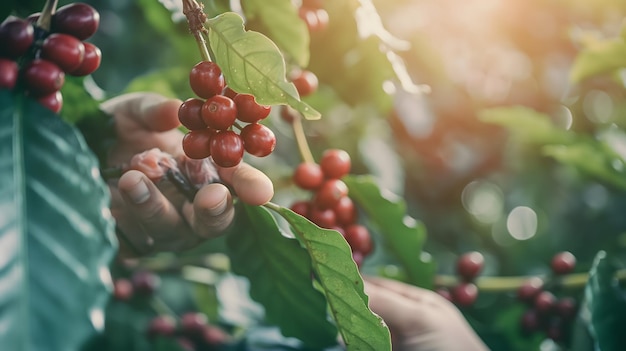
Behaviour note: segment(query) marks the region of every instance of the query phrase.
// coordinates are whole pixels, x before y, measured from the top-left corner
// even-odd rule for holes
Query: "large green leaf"
[[[351,250],[344,238],[337,231],[320,228],[307,219],[284,207],[273,205],[269,206],[282,216],[290,225],[296,237],[307,250],[311,258],[313,269],[325,294],[332,314],[348,350],[373,350],[378,351],[391,350],[389,331],[383,322],[381,318],[371,312],[368,307],[368,299],[364,292],[363,282],[356,265],[352,259]]]
[[[426,230],[424,224],[407,215],[405,202],[400,198],[389,192],[384,194],[381,190],[372,176],[348,176],[343,179],[348,186],[350,195],[367,214],[368,219],[378,228],[383,236],[385,244],[400,263],[405,271],[410,283],[431,289],[434,279],[435,265],[430,256],[423,253],[422,249],[426,239]]]
[[[285,53],[295,61],[300,67],[307,67],[309,60],[309,33],[306,24],[299,18],[297,9],[290,0],[266,0],[262,1],[254,0],[242,0],[241,2],[246,18],[246,26],[251,29],[264,33]]]
[[[614,351],[623,350],[626,343],[626,335],[624,332],[624,325],[626,325],[626,299],[624,293],[619,287],[619,283],[615,278],[616,266],[604,251],[600,251],[596,256],[591,271],[590,269],[589,278],[585,291],[585,296],[583,304],[581,308],[580,316],[586,324],[591,335],[595,339],[598,350],[607,351]]]
[[[306,251],[301,248],[298,241],[283,236],[275,219],[268,210],[262,207],[249,206],[239,202],[237,209],[238,216],[227,240],[230,251],[232,268],[235,273],[245,276],[250,280],[250,296],[264,306],[267,320],[280,327],[283,335],[300,339],[309,347],[320,349],[336,344],[337,329],[327,318],[326,300],[320,292],[314,289],[311,277],[311,262]]]
[[[113,231],[113,222],[108,209],[109,193],[100,177],[97,162],[81,135],[58,117],[31,100],[25,100],[6,91],[0,91],[0,206],[2,213],[0,224],[0,322],[0,345],[7,350],[76,350],[85,339],[104,326],[104,303],[108,300],[109,282],[108,265],[113,255],[116,244]]]
[[[577,55],[570,71],[570,80],[576,83],[596,75],[613,72],[618,69],[626,67],[626,40],[620,37],[615,39],[598,41],[587,43],[586,47]]]
[[[227,84],[234,90],[241,93],[249,93],[254,95],[259,103],[267,105],[288,104],[301,113],[308,119],[316,119],[320,117],[320,113],[301,100],[294,85],[286,81],[286,69],[283,57],[278,47],[269,39],[261,33],[245,30],[242,17],[234,13],[228,12],[208,20],[207,25],[209,29],[209,42],[217,63],[223,71]]]

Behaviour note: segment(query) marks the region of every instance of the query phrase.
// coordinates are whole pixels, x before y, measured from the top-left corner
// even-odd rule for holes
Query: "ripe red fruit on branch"
[[[155,274],[151,272],[147,271],[139,271],[132,275],[131,281],[133,285],[134,291],[138,294],[146,296],[153,294],[160,284],[160,278]]]
[[[25,54],[33,43],[34,39],[34,30],[32,26],[28,21],[11,17],[0,24],[0,56],[8,58],[15,59]]]
[[[132,296],[133,292],[133,284],[127,279],[121,278],[114,281],[114,290],[113,294],[114,298],[121,301],[125,301],[129,300]]]
[[[537,295],[542,291],[543,285],[543,280],[538,277],[531,277],[524,282],[517,290],[517,298],[522,302],[528,303],[532,303]]]
[[[321,209],[331,209],[335,207],[338,203],[341,198],[347,196],[348,192],[347,185],[342,181],[338,179],[331,179],[323,182],[319,189],[317,190],[313,200],[314,204]]]
[[[365,256],[369,255],[373,249],[373,245],[369,231],[366,227],[358,224],[348,225],[344,230],[345,234],[344,235],[346,240],[351,247],[353,251],[357,251],[361,253]]]
[[[574,269],[576,262],[576,257],[571,253],[566,251],[558,253],[554,256],[551,262],[551,267],[554,273],[558,275],[561,275],[569,273]]]
[[[542,314],[546,314],[550,313],[553,309],[555,305],[556,301],[556,297],[552,293],[548,291],[541,291],[535,298],[534,302],[534,306],[537,311]]]
[[[320,166],[316,163],[308,162],[304,162],[299,164],[294,171],[293,178],[294,183],[300,188],[307,190],[312,190],[318,188],[322,184],[324,177],[323,173]]]
[[[206,315],[202,313],[196,312],[189,312],[182,315],[180,320],[180,324],[181,330],[185,335],[193,337],[201,335],[205,327],[208,325],[209,321]]]
[[[203,128],[205,129],[193,130],[191,131],[184,136],[182,142],[183,151],[189,158],[194,159],[202,159],[210,156],[211,154],[210,143],[213,136],[217,134],[217,131],[211,128]]]
[[[346,175],[350,172],[351,165],[351,161],[350,156],[346,151],[339,149],[329,149],[324,152],[321,159],[319,163],[323,173],[326,178],[331,179],[339,179]]]
[[[42,59],[36,59],[27,64],[27,65],[24,69],[23,77],[27,90],[34,96],[39,97],[54,93],[56,91],[60,90],[65,80],[65,74],[57,65],[49,61]]]
[[[173,317],[166,315],[161,315],[155,317],[151,320],[147,329],[147,332],[150,337],[154,337],[158,335],[165,336],[170,336],[175,334],[176,328],[176,322]]]
[[[101,61],[102,53],[98,47],[88,42],[83,42],[84,49],[85,51],[83,59],[79,66],[75,69],[67,73],[74,76],[85,76],[90,74],[96,71],[100,65]]]
[[[477,277],[483,267],[484,263],[484,257],[480,252],[474,251],[461,255],[457,262],[457,272],[460,277],[466,281],[470,281]]]
[[[308,201],[300,201],[293,203],[290,209],[296,213],[300,215],[308,218],[309,214],[309,207],[310,205]]]
[[[357,211],[353,201],[350,197],[344,195],[338,202],[333,209],[336,215],[338,225],[346,226],[352,224],[356,221],[357,217]]]
[[[249,94],[237,94],[233,99],[236,105],[237,109],[237,119],[244,122],[250,123],[254,123],[267,117],[271,110],[270,106],[261,105],[256,102],[254,96]]]
[[[55,91],[55,92],[37,98],[37,101],[43,106],[55,113],[59,113],[62,108],[63,103],[63,99],[62,95],[60,91]]]
[[[231,127],[235,121],[237,114],[237,109],[232,99],[222,95],[215,95],[204,102],[201,112],[204,123],[210,127],[219,130],[225,130]]]
[[[10,59],[0,58],[0,89],[13,89],[16,84],[18,76],[18,66],[16,62]]]
[[[330,209],[320,209],[313,206],[309,209],[309,220],[316,224],[320,227],[330,229],[336,226],[336,217],[334,211]]]
[[[276,144],[276,138],[271,129],[261,124],[255,123],[246,125],[241,131],[240,135],[243,141],[245,150],[250,154],[259,157],[264,157],[272,153]]]
[[[84,40],[92,36],[97,31],[100,20],[100,15],[94,8],[87,4],[83,3],[73,3],[60,7],[52,17],[52,31],[54,32],[65,33],[73,36],[80,40]]]
[[[226,85],[220,68],[215,62],[203,61],[195,65],[190,72],[189,81],[191,87],[195,94],[202,98],[207,99],[221,93]]]
[[[183,102],[179,108],[178,115],[179,120],[183,126],[190,130],[198,130],[207,128],[206,124],[203,120],[201,110],[205,100],[194,98],[189,98]]]
[[[318,84],[319,84],[317,76],[312,72],[307,70],[303,70],[293,77],[292,82],[295,86],[300,96],[303,97],[310,95],[318,89]]]
[[[84,58],[85,54],[85,48],[82,42],[74,37],[66,34],[58,33],[53,33],[44,40],[41,50],[41,57],[57,64],[60,68],[66,72],[69,72],[78,69]]]
[[[220,131],[211,138],[210,145],[210,154],[214,161],[218,166],[226,168],[235,166],[239,164],[243,158],[244,150],[243,142],[240,136],[234,132],[229,130],[224,131]]]
[[[476,285],[472,283],[461,283],[453,288],[451,292],[454,301],[457,305],[462,306],[466,306],[464,307],[471,306],[475,302],[478,296],[478,289]]]

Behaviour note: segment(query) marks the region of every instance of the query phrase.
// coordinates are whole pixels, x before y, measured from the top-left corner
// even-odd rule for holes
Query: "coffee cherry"
[[[357,251],[362,253],[365,256],[369,255],[373,249],[373,245],[369,231],[366,227],[358,224],[354,224],[346,227],[345,230],[345,238],[348,243],[351,247],[353,251]]]
[[[300,96],[304,97],[309,95],[316,91],[318,87],[318,79],[316,75],[312,72],[307,70],[303,70],[296,76],[292,80],[292,82],[295,86]]]
[[[211,138],[210,145],[210,153],[213,160],[218,166],[226,168],[238,165],[242,160],[244,152],[243,142],[240,136],[232,131],[229,130],[225,131],[220,131]]]
[[[329,229],[336,226],[336,217],[334,212],[330,209],[320,209],[313,206],[309,209],[309,220],[311,221],[320,227]]]
[[[333,209],[336,215],[337,223],[340,225],[346,226],[352,224],[356,221],[357,217],[357,211],[353,201],[350,197],[344,195],[338,202]]]
[[[215,348],[225,344],[229,342],[229,335],[224,331],[218,327],[210,325],[207,325],[204,329],[202,335],[202,340],[210,346]]]
[[[453,299],[456,304],[460,306],[466,306],[464,307],[470,306],[475,302],[478,296],[478,289],[475,284],[466,282],[467,283],[461,283],[453,288],[452,293]]]
[[[185,335],[190,336],[198,336],[202,334],[209,321],[206,315],[201,313],[193,312],[189,312],[182,315],[180,321],[180,326],[181,330]]]
[[[470,281],[477,277],[479,273],[482,269],[484,264],[484,257],[480,252],[474,251],[461,255],[457,262],[457,272],[460,277],[466,281]]]
[[[319,189],[317,190],[313,200],[314,204],[321,209],[331,209],[336,206],[341,198],[347,196],[348,192],[347,185],[342,181],[338,179],[331,179],[323,182]]]
[[[57,64],[60,68],[66,72],[69,72],[78,69],[84,58],[85,50],[83,43],[74,37],[66,34],[58,33],[53,33],[44,40],[41,50],[41,57]]]
[[[13,17],[12,17],[0,24],[0,57],[15,59],[25,54],[33,43],[34,39],[34,30],[32,26],[28,21]]]
[[[517,298],[522,302],[529,303],[533,303],[535,298],[541,291],[543,287],[543,280],[538,277],[531,277],[524,282],[517,290]]]
[[[563,320],[570,321],[575,317],[577,308],[575,299],[571,297],[565,297],[558,300],[555,305],[555,309],[558,314]]]
[[[206,129],[193,130],[186,134],[183,138],[182,143],[183,151],[189,158],[194,159],[203,159],[209,157],[211,154],[210,143],[213,136],[217,134],[217,131],[211,128],[204,128]]]
[[[60,91],[55,91],[55,92],[37,98],[37,101],[43,106],[55,113],[59,113],[62,108],[63,103],[63,99],[62,95]]]
[[[534,309],[530,309],[525,311],[520,320],[520,326],[522,331],[525,335],[529,335],[541,329],[541,320],[537,313]]]
[[[290,209],[296,213],[304,217],[308,218],[309,214],[309,210],[310,204],[308,201],[297,201],[291,205]]]
[[[350,156],[346,151],[338,149],[329,149],[324,152],[321,159],[319,163],[321,168],[324,175],[327,179],[339,179],[346,175],[350,172],[351,165],[351,161]]]
[[[231,127],[234,123],[237,116],[237,109],[232,99],[222,95],[216,95],[206,100],[201,109],[202,118],[205,124],[210,127],[219,130],[225,130]]]
[[[557,254],[552,258],[551,265],[552,271],[557,275],[561,275],[569,273],[574,269],[576,262],[576,257],[571,253],[566,251]]]
[[[534,302],[534,306],[538,313],[543,314],[548,314],[552,311],[554,307],[556,302],[556,298],[551,292],[547,291],[541,291],[535,298]]]
[[[294,183],[300,188],[307,190],[312,190],[318,188],[322,184],[324,177],[321,168],[318,164],[310,162],[304,162],[299,164],[294,171],[293,178]]]
[[[138,271],[133,275],[131,279],[135,293],[141,295],[148,296],[153,294],[160,284],[160,278],[155,274],[151,272],[145,271]]]
[[[64,72],[55,64],[49,61],[42,59],[35,59],[27,64],[27,65],[24,69],[24,82],[28,91],[34,96],[38,97],[48,95],[56,91],[60,90],[65,80]]]
[[[190,85],[195,94],[202,98],[207,99],[221,93],[226,85],[220,68],[215,62],[203,61],[195,65],[191,70],[189,78]]]
[[[113,297],[118,300],[123,301],[127,301],[132,297],[133,293],[133,284],[127,279],[121,278],[114,281],[114,288]]]
[[[18,76],[18,66],[16,62],[10,59],[0,58],[0,89],[13,89],[16,84]]]
[[[205,100],[194,98],[189,98],[183,102],[179,108],[178,115],[179,120],[183,126],[190,130],[195,130],[206,129],[207,127],[206,123],[203,120],[201,110]]]
[[[90,74],[96,71],[100,65],[102,56],[100,49],[96,46],[88,42],[83,42],[83,44],[85,51],[83,59],[78,68],[77,68],[67,73],[73,76],[85,76]]]
[[[237,119],[244,122],[249,123],[254,123],[259,121],[267,117],[271,110],[270,106],[261,105],[256,102],[254,96],[249,94],[237,94],[233,100],[236,105],[237,109]]]
[[[72,3],[58,8],[52,19],[52,31],[71,35],[82,41],[92,36],[97,31],[100,20],[100,15],[94,8],[87,4],[83,3]]]
[[[171,316],[165,315],[161,315],[153,318],[150,322],[147,329],[148,336],[152,337],[159,336],[170,336],[175,334],[176,328],[176,322]]]
[[[250,154],[259,157],[264,157],[272,153],[276,144],[276,138],[271,129],[261,124],[255,123],[246,125],[241,131],[240,135],[243,141],[245,150]]]

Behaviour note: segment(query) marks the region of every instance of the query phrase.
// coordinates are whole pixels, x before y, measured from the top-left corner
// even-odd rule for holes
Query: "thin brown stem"
[[[207,45],[206,41],[203,34],[208,32],[204,24],[207,19],[207,17],[203,10],[204,5],[194,0],[183,0],[183,12],[187,19],[190,32],[194,37],[201,55],[203,61],[212,61]]]

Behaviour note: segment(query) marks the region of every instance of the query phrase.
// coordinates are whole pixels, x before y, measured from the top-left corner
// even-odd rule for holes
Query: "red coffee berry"
[[[312,190],[318,188],[322,183],[324,179],[323,173],[320,166],[316,163],[308,162],[304,162],[299,164],[294,171],[293,178],[294,183],[300,188],[307,190]]]
[[[90,74],[96,71],[99,67],[101,62],[102,54],[98,47],[88,42],[83,42],[84,49],[85,51],[83,59],[79,66],[75,69],[67,73],[73,76],[85,76]]]
[[[308,218],[310,205],[308,201],[300,201],[293,203],[290,208],[291,210],[300,215]]]
[[[314,223],[320,227],[329,229],[336,226],[336,219],[334,211],[330,209],[325,209],[327,210],[316,208],[315,206],[311,206],[309,210],[309,219]]]
[[[238,94],[238,93],[231,89],[231,88],[227,86],[226,85],[221,94],[222,95],[226,96],[234,100],[234,99]]]
[[[357,251],[362,253],[365,256],[369,255],[373,249],[373,242],[372,242],[369,230],[364,226],[357,224],[353,224],[348,226],[344,228],[345,234],[345,238],[348,243],[351,247],[353,251]]]
[[[212,139],[217,133],[217,131],[211,128],[204,128],[206,129],[193,130],[186,134],[183,138],[182,143],[182,147],[184,152],[189,158],[194,159],[203,159],[208,157],[211,155],[211,151],[210,144]]]
[[[189,78],[190,85],[195,94],[202,98],[207,99],[221,93],[225,86],[225,81],[220,68],[215,62],[201,61],[192,68]]]
[[[452,292],[453,300],[457,305],[462,306],[466,306],[464,307],[471,306],[475,302],[478,296],[478,289],[476,285],[472,283],[466,282],[465,283],[461,283],[453,288]]]
[[[55,113],[59,113],[62,108],[63,104],[63,99],[61,91],[56,91],[50,94],[38,97],[37,100],[40,104]]]
[[[537,313],[534,309],[530,309],[525,311],[520,320],[520,326],[524,334],[527,335],[531,334],[536,331],[540,330],[541,324],[541,320]]]
[[[24,82],[28,91],[34,96],[38,97],[48,95],[60,90],[64,83],[65,79],[65,74],[57,65],[47,60],[41,59],[35,59],[27,64],[23,73]]]
[[[78,2],[79,3],[72,3],[58,8],[52,19],[52,31],[71,35],[75,37],[79,40],[84,40],[92,36],[97,31],[100,20],[100,15],[94,8],[87,4]]]
[[[322,209],[331,209],[336,206],[341,198],[347,196],[348,192],[347,185],[342,181],[338,179],[331,179],[323,182],[319,189],[318,188],[316,192],[313,201],[316,206]]]
[[[350,172],[351,165],[351,161],[350,156],[345,150],[337,149],[329,149],[324,152],[321,159],[319,163],[321,168],[324,175],[327,179],[339,179],[346,175]]]
[[[338,202],[333,209],[336,215],[338,225],[346,226],[352,224],[356,221],[358,214],[354,203],[350,197],[344,195]]]
[[[153,294],[160,284],[160,280],[159,276],[151,272],[145,271],[139,271],[132,275],[131,279],[135,293],[141,295],[147,296]]]
[[[552,271],[557,275],[561,275],[569,273],[574,269],[576,262],[576,257],[572,253],[565,251],[566,252],[561,252],[557,254],[552,258],[551,265]]]
[[[535,298],[534,303],[534,307],[537,312],[541,314],[546,314],[550,313],[553,309],[555,305],[556,301],[556,297],[552,293],[548,291],[541,291]]]
[[[66,72],[72,71],[78,68],[84,59],[85,52],[85,48],[82,42],[74,37],[67,34],[57,33],[52,33],[43,42],[41,50],[41,57],[57,64],[60,68]]]
[[[114,281],[114,288],[113,297],[118,300],[123,301],[127,301],[132,297],[133,293],[133,284],[127,279],[121,278]]]
[[[208,98],[203,105],[201,111],[203,120],[206,125],[217,130],[225,130],[231,127],[235,121],[237,116],[237,109],[232,99],[222,95],[215,95],[215,96]]]
[[[178,116],[179,120],[183,126],[190,130],[197,130],[206,129],[207,126],[202,117],[201,110],[205,100],[194,98],[189,98],[182,103],[180,107],[178,112]]]
[[[152,337],[159,336],[170,336],[175,334],[176,328],[176,322],[173,317],[166,315],[161,315],[153,318],[150,322],[147,329],[148,336]]]
[[[15,59],[25,54],[33,43],[34,39],[34,30],[32,26],[28,21],[13,17],[11,17],[0,24],[0,57]]]
[[[292,82],[295,86],[300,96],[304,97],[309,95],[316,91],[318,87],[318,79],[316,75],[311,71],[303,70],[292,79]]]
[[[0,58],[0,89],[13,89],[16,84],[18,76],[18,66],[16,62],[10,59]]]
[[[532,277],[523,282],[517,291],[517,298],[522,302],[529,303],[533,303],[535,298],[539,293],[542,289],[544,283],[542,279],[538,277]]]
[[[202,338],[204,342],[213,347],[217,347],[225,344],[229,342],[229,335],[224,331],[218,327],[210,325],[207,325],[204,329]]]
[[[261,124],[255,123],[250,123],[241,130],[240,135],[243,141],[245,150],[250,154],[259,157],[264,157],[272,153],[276,144],[276,138],[271,129]]]
[[[484,263],[484,257],[480,252],[474,251],[463,254],[460,256],[457,262],[457,273],[460,277],[466,281],[470,281],[477,277],[483,267]]]
[[[239,164],[243,157],[244,151],[243,142],[240,136],[232,131],[228,130],[226,131],[220,131],[211,138],[210,145],[210,152],[214,162],[219,166],[224,168],[233,167]]]
[[[236,105],[237,109],[237,119],[244,122],[249,123],[254,123],[259,121],[267,117],[271,110],[270,106],[261,105],[257,103],[254,96],[249,94],[237,94],[233,99]]]
[[[571,320],[575,317],[577,309],[576,300],[571,297],[565,297],[560,299],[556,302],[555,307],[556,311],[560,317],[567,321]]]
[[[204,330],[204,328],[208,325],[209,321],[206,315],[202,313],[196,312],[189,312],[182,315],[180,321],[180,326],[181,330],[185,335],[192,336],[196,336],[201,335]]]

